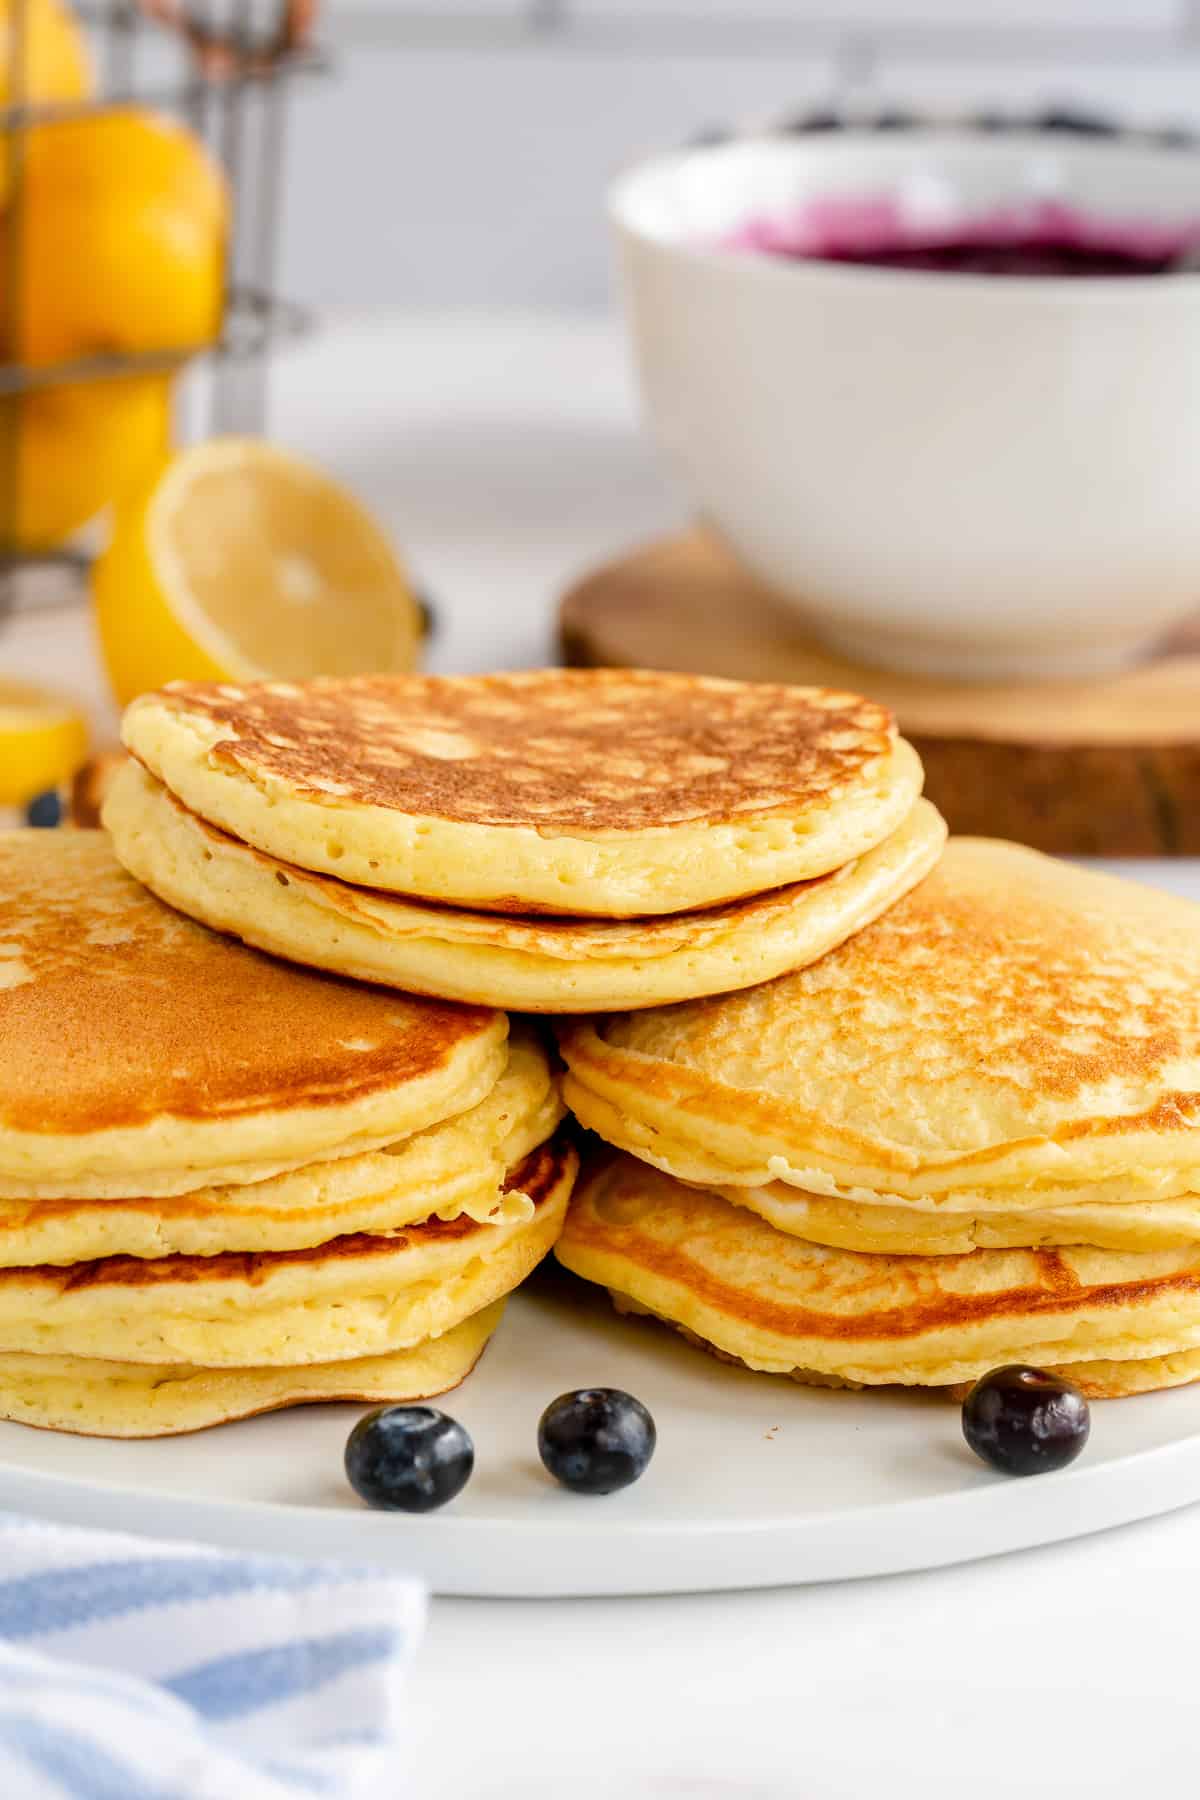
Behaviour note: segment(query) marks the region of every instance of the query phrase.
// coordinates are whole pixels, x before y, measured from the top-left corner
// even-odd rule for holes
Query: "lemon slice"
[[[0,806],[23,806],[39,794],[59,787],[70,779],[86,758],[88,743],[87,725],[81,713],[67,700],[32,685],[0,678]]]
[[[99,641],[118,703],[171,680],[281,678],[408,670],[416,661],[422,619],[416,597],[386,536],[356,499],[324,474],[291,455],[255,439],[227,438],[177,452],[148,493],[120,509],[111,543],[93,569],[93,596]]]

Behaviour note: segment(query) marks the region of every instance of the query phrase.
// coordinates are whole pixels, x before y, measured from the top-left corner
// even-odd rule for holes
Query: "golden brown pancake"
[[[659,1004],[750,985],[813,961],[886,909],[933,867],[945,843],[945,825],[931,804],[920,799],[885,842],[829,874],[700,912],[631,920],[520,918],[408,900],[283,864],[197,818],[139,765],[131,763],[114,784],[103,818],[117,855],[127,869],[166,902],[205,924],[298,963],[406,990],[526,1012],[574,1013]]]
[[[1200,1190],[1200,907],[1142,886],[1079,869],[1010,844],[952,838],[937,869],[873,924],[807,969],[745,992],[664,1008],[579,1021],[563,1032],[567,1104],[601,1135],[682,1179],[716,1187],[767,1188],[772,1182],[853,1201],[975,1213],[1045,1210],[1080,1202],[1143,1201]]]
[[[1200,1348],[1145,1359],[1099,1360],[1045,1365],[1046,1371],[1071,1381],[1088,1399],[1118,1399],[1189,1384],[1200,1378]],[[691,1329],[634,1302],[614,1289],[609,1296],[617,1313],[651,1320],[671,1328],[684,1340],[721,1362],[762,1372],[739,1357],[704,1339]],[[805,1369],[778,1371],[779,1375],[800,1385],[864,1391],[871,1384]],[[971,1379],[936,1388],[938,1395],[961,1403],[975,1384]]]
[[[381,1149],[316,1163],[252,1184],[201,1188],[181,1195],[38,1201],[0,1201],[0,1267],[24,1267],[44,1263],[67,1266],[123,1254],[152,1260],[172,1255],[209,1256],[225,1252],[259,1253],[306,1248],[351,1234],[393,1232],[435,1216],[450,1220],[463,1214],[484,1224],[528,1217],[529,1203],[519,1191],[503,1189],[508,1173],[554,1134],[564,1111],[545,1048],[529,1028],[517,1021],[509,1040],[509,1066],[486,1098],[475,1107]]]
[[[178,1435],[284,1408],[337,1401],[407,1402],[439,1395],[459,1385],[473,1369],[500,1320],[506,1302],[499,1300],[443,1334],[407,1349],[375,1356],[296,1366],[213,1369],[184,1364],[135,1363],[62,1355],[0,1353],[0,1416],[29,1426],[93,1436],[133,1439]]]
[[[1008,1362],[1082,1367],[1093,1392],[1115,1393],[1192,1378],[1200,1367],[1200,1250],[1123,1254],[1086,1249],[984,1250],[953,1257],[864,1255],[806,1243],[706,1191],[691,1189],[627,1156],[598,1161],[579,1183],[555,1255],[569,1270],[610,1290],[621,1306],[654,1314],[753,1369],[826,1384],[955,1386]],[[1104,1366],[1128,1363],[1139,1369],[1115,1374]]]
[[[813,1242],[854,1250],[888,1254],[963,1255],[979,1248],[1087,1247],[1130,1251],[1200,1248],[1200,1193],[1153,1200],[1093,1203],[1083,1196],[1057,1207],[1000,1210],[998,1201],[977,1212],[858,1202],[809,1194],[782,1181],[763,1189],[728,1186],[715,1190],[732,1203],[747,1207],[780,1230]]]
[[[381,992],[282,964],[198,927],[165,907],[119,868],[103,833],[18,831],[0,836],[0,1192],[17,1198],[182,1192],[215,1181],[248,1182],[324,1157],[343,1155],[388,1143],[479,1102],[504,1070],[507,1022],[502,1014]]]
[[[920,765],[885,709],[852,694],[633,671],[541,671],[480,677],[387,676],[238,685],[178,683],[133,703],[122,731],[128,747],[192,812],[281,861],[360,885],[483,909],[602,916],[656,914],[710,906],[827,872],[877,844],[900,823],[919,793]]]
[[[67,1268],[48,1265],[0,1271],[0,1351],[88,1357],[127,1362],[242,1369],[320,1363],[392,1353],[440,1335],[516,1288],[559,1236],[578,1161],[567,1139],[561,1135],[528,1156],[510,1175],[505,1187],[523,1192],[532,1203],[529,1216],[498,1224],[432,1219],[390,1234],[352,1234],[309,1249],[259,1254],[105,1258]]]

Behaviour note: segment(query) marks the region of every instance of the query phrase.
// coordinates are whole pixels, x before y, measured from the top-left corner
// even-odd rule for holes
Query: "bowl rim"
[[[851,123],[833,132],[807,133],[769,127],[652,153],[623,168],[609,183],[605,197],[605,212],[614,234],[660,256],[725,279],[804,283],[831,288],[841,286],[864,292],[900,284],[902,291],[978,297],[1000,305],[1031,301],[1131,307],[1196,304],[1200,269],[1171,274],[996,276],[980,272],[894,268],[785,256],[683,239],[643,226],[629,215],[634,189],[691,161],[723,158],[748,146],[778,146],[780,154],[831,153],[941,143],[954,150],[1011,148],[1014,154],[1064,147],[1084,156],[1149,158],[1194,166],[1197,180],[1196,217],[1200,221],[1200,145],[1164,143],[1142,133],[1104,135],[1052,134],[1033,125],[993,133],[963,122],[918,122],[894,134]]]

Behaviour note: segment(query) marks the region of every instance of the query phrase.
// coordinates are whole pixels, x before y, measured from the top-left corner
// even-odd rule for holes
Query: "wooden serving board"
[[[561,601],[560,628],[565,660],[576,666],[636,666],[831,686],[864,692],[890,705],[925,762],[928,792],[955,832],[1004,836],[1061,854],[1120,856],[1200,855],[1200,619],[1175,636],[1152,661],[1100,681],[970,684],[905,675],[848,662],[828,652],[806,632],[801,616],[747,574],[715,537],[699,528],[633,552],[579,581]]]

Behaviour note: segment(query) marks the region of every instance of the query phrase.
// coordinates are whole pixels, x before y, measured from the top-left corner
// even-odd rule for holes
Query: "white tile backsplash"
[[[974,29],[1009,32],[1030,28],[1040,31],[1067,30],[1085,32],[1120,30],[1138,34],[1181,30],[1187,15],[1187,0],[648,0],[568,0],[567,11],[577,19],[624,19],[648,28],[661,21],[690,22],[700,26],[717,21],[789,20],[843,30],[870,27],[917,29],[952,27],[959,33]]]
[[[338,67],[330,80],[297,89],[290,139],[283,279],[296,298],[316,302],[499,305],[598,305],[610,294],[603,189],[622,163],[715,126],[743,125],[829,104],[948,110],[984,106],[1016,111],[1053,105],[1108,114],[1138,124],[1200,123],[1200,0],[340,0],[322,18]]]
[[[322,28],[327,36],[340,34],[344,30],[351,34],[360,18],[382,17],[402,25],[405,20],[424,22],[434,19],[464,20],[506,18],[517,20],[530,18],[535,10],[537,0],[402,0],[345,0],[336,0],[322,14]]]
[[[604,189],[622,165],[640,155],[679,143],[704,125],[769,116],[829,97],[833,72],[827,63],[792,58],[773,61],[675,56],[628,62],[618,58],[565,56],[534,48],[503,54],[351,50],[341,59],[340,78],[296,100],[288,181],[285,274],[292,292],[318,302],[396,301],[417,304],[600,304],[608,294],[608,250],[603,208]]]

